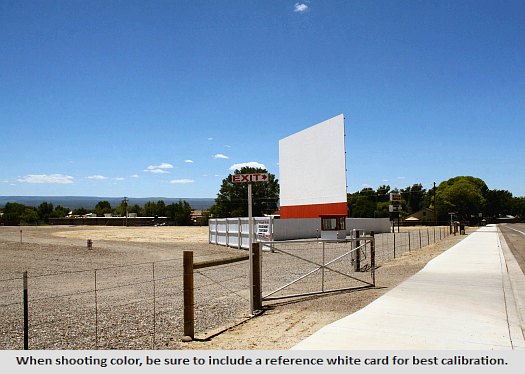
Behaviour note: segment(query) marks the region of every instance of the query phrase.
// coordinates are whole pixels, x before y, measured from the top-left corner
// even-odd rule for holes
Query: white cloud
[[[173,165],[168,163],[161,163],[160,165],[156,166],[149,166],[146,168],[150,170],[157,169],[169,169],[173,168]]]
[[[212,141],[213,139],[213,137],[208,137],[207,139],[208,141]]]
[[[190,159],[188,159],[183,161],[186,163],[194,163],[194,161]]]
[[[229,159],[229,157],[223,154],[216,154],[212,157],[215,159]]]
[[[74,177],[60,174],[51,174],[49,175],[44,174],[40,175],[28,175],[20,178],[16,180],[21,183],[42,184],[70,184],[74,183]]]
[[[162,163],[159,165],[151,165],[147,167],[147,169],[143,170],[146,172],[162,174],[169,173],[166,169],[172,169],[174,166],[172,164],[166,163]]]
[[[115,177],[114,180],[118,181],[122,181],[126,179],[122,177]]]
[[[86,178],[93,180],[104,180],[109,178],[101,175],[91,175],[93,176],[89,176]]]
[[[147,169],[143,171],[156,174],[165,174],[169,173],[169,172],[163,169]]]
[[[139,175],[138,174],[134,174],[130,176],[133,178],[139,178]]]
[[[397,179],[402,180],[406,178],[407,177],[402,176],[398,176]]]
[[[309,8],[309,6],[307,4],[303,3],[295,3],[294,8],[294,12],[301,13],[302,13],[308,10]]]
[[[175,180],[171,180],[170,183],[175,184],[189,184],[194,183],[194,180],[190,179],[177,179]]]
[[[260,168],[265,169],[266,169],[266,166],[263,164],[253,161],[252,162],[238,163],[231,166],[230,166],[229,170],[233,171],[235,170],[239,170],[244,167]]]

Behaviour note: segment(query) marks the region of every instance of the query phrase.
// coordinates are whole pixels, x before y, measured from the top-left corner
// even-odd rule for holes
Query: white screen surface
[[[342,114],[289,136],[279,141],[279,162],[280,206],[289,206],[346,202],[346,165],[344,115]]]

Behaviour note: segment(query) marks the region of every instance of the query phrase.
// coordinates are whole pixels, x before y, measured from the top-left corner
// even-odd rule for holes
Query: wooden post
[[[409,230],[408,235],[408,240],[409,254],[411,251],[411,237],[410,239],[411,235],[411,233]]]
[[[370,253],[371,259],[370,258],[371,263],[371,273],[373,286],[375,287],[375,242],[374,231],[371,231],[370,236],[372,237],[371,244],[371,255]]]
[[[395,240],[396,236],[394,231],[393,236],[393,250],[394,260],[396,257],[396,238]]]
[[[358,249],[360,245],[360,241],[358,240],[356,240],[356,247],[354,248],[358,248],[354,251],[354,270],[355,272],[359,272],[360,270],[360,249]],[[360,235],[360,234],[359,230],[354,230],[355,234],[355,239],[359,239]]]
[[[29,349],[28,344],[29,346],[28,325],[29,321],[28,304],[28,279],[27,272],[26,270],[23,274],[23,300],[24,322],[24,350],[28,350]]]
[[[262,283],[261,274],[262,276],[261,269],[261,256],[260,243],[256,242],[252,244],[253,256],[252,255],[253,266],[253,310],[262,310]]]
[[[184,300],[184,340],[193,340],[194,336],[194,296],[193,255],[193,251],[183,251],[183,278]]]

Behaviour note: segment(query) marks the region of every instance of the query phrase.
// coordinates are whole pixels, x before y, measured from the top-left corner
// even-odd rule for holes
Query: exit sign
[[[255,173],[253,174],[233,174],[231,179],[233,183],[244,183],[263,182],[267,182],[268,180],[268,173]]]

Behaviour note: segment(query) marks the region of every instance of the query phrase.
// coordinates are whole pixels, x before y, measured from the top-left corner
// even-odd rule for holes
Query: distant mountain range
[[[23,204],[29,206],[37,206],[44,202],[52,203],[55,206],[60,205],[66,208],[73,209],[82,208],[89,209],[93,209],[99,201],[108,201],[113,208],[119,206],[124,197],[104,197],[82,196],[0,196],[0,208],[4,207],[7,202]],[[162,199],[168,205],[175,202],[182,201],[187,201],[193,209],[200,210],[209,209],[215,202],[215,198],[177,198],[155,197],[135,198],[131,197],[127,199],[129,205],[133,205],[137,204],[143,206],[146,202],[151,201],[156,202]]]

